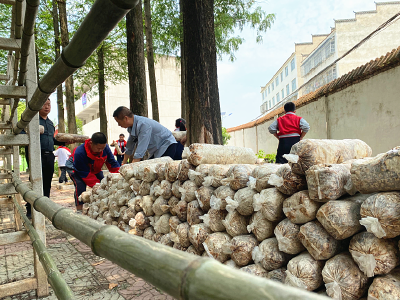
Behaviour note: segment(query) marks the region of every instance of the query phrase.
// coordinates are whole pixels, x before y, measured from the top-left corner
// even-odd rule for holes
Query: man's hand
[[[279,137],[277,133],[272,134],[279,140]]]

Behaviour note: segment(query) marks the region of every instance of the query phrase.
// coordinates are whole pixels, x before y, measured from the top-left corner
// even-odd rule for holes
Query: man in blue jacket
[[[107,144],[106,136],[102,132],[97,132],[92,135],[91,139],[86,140],[85,143],[76,148],[73,153],[73,163],[74,169],[72,177],[75,187],[75,194],[74,194],[77,210],[82,210],[83,203],[78,200],[78,197],[86,190],[86,186],[92,187],[97,183],[99,183],[104,178],[102,170],[102,166],[105,164],[111,173],[119,173],[119,165],[109,147]]]

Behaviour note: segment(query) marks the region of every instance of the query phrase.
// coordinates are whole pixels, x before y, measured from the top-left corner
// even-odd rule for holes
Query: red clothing
[[[116,143],[117,143],[120,148],[121,152],[124,153],[127,142],[125,140],[122,142],[118,140]],[[118,155],[117,151],[115,148],[114,153],[115,156]]]
[[[90,143],[90,139],[86,140],[84,145],[81,145],[76,148],[73,153],[74,167],[74,173],[78,175],[88,186],[93,187],[97,183],[101,181],[95,175],[101,172],[104,162],[111,173],[119,173],[119,165],[115,159],[108,145],[106,147],[102,152],[98,154],[94,154],[91,150]]]
[[[297,134],[301,135],[300,123],[301,117],[294,114],[285,114],[284,116],[280,117],[277,119],[279,132],[277,133],[278,135],[279,136],[297,133]]]

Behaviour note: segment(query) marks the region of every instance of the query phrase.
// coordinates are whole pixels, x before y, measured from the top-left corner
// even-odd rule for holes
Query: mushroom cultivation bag
[[[268,274],[268,272],[259,265],[257,264],[252,264],[244,267],[240,268],[240,270],[253,275],[266,278]]]
[[[290,257],[289,255],[285,253],[280,251],[278,247],[278,242],[276,238],[269,238],[260,243],[259,246],[254,247],[252,254],[253,261],[257,264],[261,264],[264,269],[268,271],[274,270],[285,266],[288,261]]]
[[[335,200],[343,195],[348,194],[354,195],[356,191],[352,183],[350,171],[351,165],[351,161],[340,164],[335,164],[315,165],[311,167],[305,172],[308,188],[310,198],[316,201],[322,202],[326,202],[330,200]]]
[[[214,195],[211,196],[210,201],[210,207],[214,209],[223,210],[227,209],[226,208],[227,203],[226,202],[226,198],[228,197],[233,200],[235,193],[236,192],[229,187],[227,186],[221,186],[214,190]]]
[[[225,231],[225,226],[223,225],[223,221],[226,217],[228,213],[227,211],[223,210],[210,209],[207,214],[203,214],[205,215],[199,217],[204,223],[207,226],[214,232],[220,232]]]
[[[195,170],[189,170],[188,175],[189,179],[195,182],[197,186],[202,186],[204,181],[204,178],[208,175],[209,169],[209,168],[213,166],[214,165],[208,164],[203,164],[198,166],[197,166]]]
[[[202,251],[204,250],[203,246],[203,242],[205,241],[208,236],[208,235],[212,233],[209,227],[208,227],[203,223],[199,224],[195,224],[190,227],[188,237],[189,235],[189,240],[193,246]]]
[[[259,242],[263,241],[264,239],[272,237],[274,234],[275,223],[271,222],[265,218],[261,211],[258,211],[254,213],[250,219],[249,224],[247,227],[248,232],[251,233],[251,231]],[[208,213],[210,214],[211,209]]]
[[[226,218],[222,222],[226,229],[226,231],[230,236],[235,237],[233,236],[243,235],[247,234],[247,225],[248,225],[246,217],[241,215],[235,210],[227,214]]]
[[[374,157],[357,160],[352,163],[351,172],[351,176],[352,182],[356,189],[362,193],[366,194],[376,192],[400,190],[400,146],[399,146],[387,152],[380,154]]]
[[[327,295],[335,299],[350,300],[356,300],[361,298],[368,288],[368,279],[366,275],[364,275],[355,263],[349,253],[345,252],[337,255],[327,261],[322,271],[323,281],[324,279]]]
[[[314,259],[319,260],[326,260],[332,257],[336,254],[342,250],[341,243],[328,234],[328,233],[318,221],[312,221],[301,226],[300,231],[298,235],[299,239]]]
[[[376,194],[366,199],[361,206],[360,213],[362,218],[359,222],[366,227],[367,231],[372,233],[379,238],[393,238],[400,235],[400,192],[385,192]]]
[[[338,164],[349,160],[367,157],[371,156],[372,152],[371,148],[363,141],[356,139],[333,140],[331,139],[307,139],[299,142],[292,146],[290,154],[284,156],[288,161],[293,172],[299,174],[304,174],[312,166],[320,164]]]
[[[287,267],[285,283],[292,286],[312,291],[318,288],[323,284],[323,280],[321,272],[324,266],[324,262],[315,260],[308,252],[304,252],[299,255],[293,258],[288,262]]]
[[[278,222],[284,218],[283,207],[283,203],[287,196],[283,194],[275,188],[270,188],[262,191],[258,194],[254,194],[253,199],[253,207],[254,211],[261,211],[265,218],[272,222]]]
[[[297,254],[301,252],[305,249],[298,236],[300,230],[300,226],[292,223],[289,219],[285,219],[279,223],[274,229],[274,233],[278,242],[279,250],[284,252],[288,254]]]
[[[298,224],[302,224],[306,223],[315,219],[318,210],[322,204],[318,202],[314,201],[310,199],[308,191],[301,191],[294,194],[288,198],[283,201],[283,211],[287,218],[293,223]]]
[[[253,235],[242,235],[231,238],[233,239],[227,242],[223,245],[223,250],[225,254],[230,254],[232,260],[239,266],[245,266],[249,264],[252,260],[252,252],[254,248],[259,244]]]
[[[203,186],[212,186],[216,188],[220,187],[222,184],[221,180],[225,178],[231,166],[232,165],[225,165],[220,164],[216,165],[212,165],[209,169],[208,174],[204,179]]]
[[[281,166],[282,165],[276,164],[265,164],[260,166],[256,166],[252,172],[252,173],[247,184],[250,187],[254,189],[258,192],[260,192],[264,189],[274,187],[268,183],[268,181],[271,175],[276,173],[277,171]]]
[[[375,278],[368,291],[368,300],[385,300],[400,299],[400,268],[397,268],[385,276],[380,276]]]
[[[337,240],[342,240],[347,238],[364,229],[360,223],[361,218],[360,211],[361,205],[369,195],[361,195],[359,194],[354,196],[344,198],[341,200],[333,200],[326,203],[318,210],[317,217],[318,220],[329,234]]]
[[[191,170],[195,170],[196,167],[190,164],[187,159],[183,159],[180,163],[178,167],[178,172],[177,179],[180,181],[185,181],[189,179],[189,171]]]
[[[223,252],[223,245],[231,240],[231,237],[226,233],[221,232],[217,232],[215,233],[209,234],[203,244],[205,250],[208,256],[217,260],[222,263],[226,261],[230,258],[230,255]]]
[[[369,277],[372,277],[376,275],[387,274],[399,264],[399,250],[396,241],[389,239],[378,239],[374,234],[367,232],[361,232],[353,237],[350,242],[349,250],[354,260],[364,274]]]
[[[233,165],[235,166],[231,166],[226,175],[226,178],[221,180],[222,185],[228,185],[234,190],[238,190],[243,188],[246,187],[250,176],[253,171],[257,166],[255,165]]]
[[[187,159],[193,165],[197,166],[201,164],[256,164],[256,157],[254,152],[251,148],[247,148],[231,146],[226,146],[210,144],[202,144],[194,143],[189,146],[190,153]]]
[[[288,164],[283,164],[276,172],[276,173],[271,175],[268,181],[269,184],[274,186],[282,193],[290,196],[299,191],[307,189],[307,185],[305,176],[294,173],[291,169]]]

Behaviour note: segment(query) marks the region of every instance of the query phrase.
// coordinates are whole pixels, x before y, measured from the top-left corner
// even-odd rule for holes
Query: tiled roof
[[[400,46],[385,55],[369,62],[330,82],[313,92],[309,93],[294,101],[297,108],[301,107],[315,101],[323,96],[329,95],[344,89],[352,85],[360,82],[376,75],[380,73],[400,65]],[[253,127],[271,120],[276,116],[284,113],[284,108],[280,107],[254,121],[234,127],[228,128],[226,132],[230,132]]]

